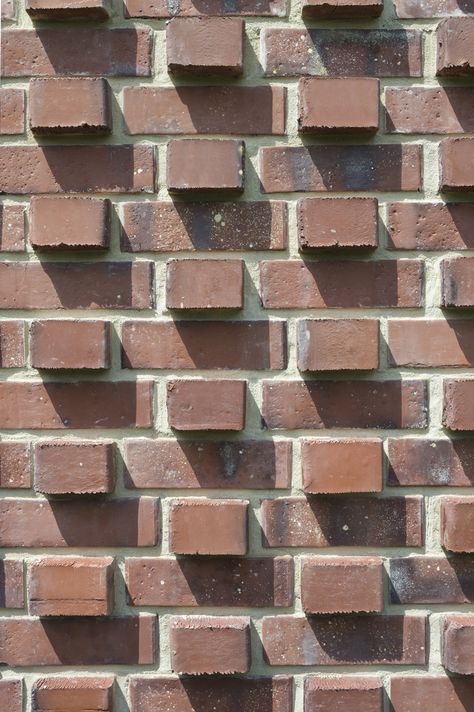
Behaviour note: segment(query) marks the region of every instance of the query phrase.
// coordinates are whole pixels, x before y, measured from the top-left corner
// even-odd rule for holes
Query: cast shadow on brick
[[[474,130],[474,118],[472,110],[472,94],[469,87],[454,87],[451,85],[443,85],[447,80],[440,78],[440,82],[441,86],[437,88],[440,96],[445,98],[451,108],[451,112],[456,118],[463,132],[469,133]],[[385,128],[387,132],[392,132],[396,131],[397,123],[397,113],[395,113],[395,123],[392,119],[389,109],[385,109]],[[433,132],[436,133],[435,128],[437,126],[433,117]],[[432,101],[431,109],[434,113],[436,106]],[[429,123],[426,129],[432,128]],[[447,110],[447,108],[442,110],[442,113]],[[444,130],[439,133],[445,134]]]
[[[440,604],[453,603],[474,603],[474,562],[470,554],[459,554],[451,557],[439,557],[432,559],[428,557],[412,557],[394,558],[390,560],[389,594],[391,602],[395,604],[424,603]]]

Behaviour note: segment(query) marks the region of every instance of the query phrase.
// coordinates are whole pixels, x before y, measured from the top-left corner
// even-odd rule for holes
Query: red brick
[[[238,192],[243,192],[244,186],[244,158],[245,146],[244,142],[239,140],[191,139],[183,140],[176,139],[169,141],[167,149],[167,188],[172,193],[181,193],[211,191],[223,193]]]
[[[3,558],[0,563],[0,608],[11,609],[20,609],[24,608],[24,585],[23,570],[24,566],[23,561]],[[0,693],[0,702],[1,700],[1,691]]]
[[[33,321],[30,328],[30,350],[31,364],[33,368],[54,370],[61,369],[85,369],[89,370],[106,369],[110,367],[109,343],[110,339],[110,323],[101,321],[74,320],[47,320]]]
[[[442,87],[432,88],[424,87],[402,88],[388,87],[385,92],[386,122],[386,130],[391,133],[444,134],[474,132],[474,90],[470,87]]]
[[[180,560],[162,557],[152,558],[126,558],[125,571],[127,590],[131,604],[135,606],[234,607],[287,607],[292,604],[293,594],[293,563],[289,555],[280,557],[205,559],[186,558]]]
[[[159,501],[155,498],[146,497],[137,499],[93,500],[87,499],[71,501],[63,500],[17,499],[5,499],[0,502],[1,521],[0,526],[0,545],[4,547],[22,548],[27,547],[104,547],[155,546],[159,537],[158,510]]]
[[[299,249],[303,251],[315,249],[354,248],[376,248],[378,244],[378,204],[375,198],[306,198],[298,201],[297,205]]]
[[[316,498],[293,497],[262,500],[262,538],[264,547],[304,547],[321,548],[341,546],[373,547],[420,547],[423,543],[423,525],[422,496],[417,496],[376,498],[365,496],[357,497],[334,495],[321,495]]]
[[[449,614],[442,617],[442,663],[449,672],[466,675],[470,675],[474,674],[474,616],[470,615]]]
[[[0,88],[0,135],[6,135],[23,134],[25,130],[25,99],[23,90],[8,87]]]
[[[15,194],[98,192],[129,193],[154,192],[154,147],[137,144],[133,146],[123,145],[13,146],[0,146],[0,192]]]
[[[442,287],[442,306],[447,307],[470,307],[474,306],[474,277],[473,272],[474,258],[470,257],[454,257],[445,259],[441,263]]]
[[[361,439],[303,440],[301,446],[303,488],[304,492],[319,494],[357,492],[380,492],[383,488],[383,458],[382,441],[378,439]]]
[[[299,131],[305,133],[343,133],[352,132],[373,133],[378,130],[379,122],[379,83],[378,79],[368,77],[358,78],[346,78],[315,77],[301,79],[299,83],[299,92],[298,125]]]
[[[15,320],[2,320],[0,323],[0,368],[19,368],[25,365],[26,361],[25,354],[24,331],[24,322]]]
[[[152,308],[152,262],[141,261],[132,263],[122,262],[40,262],[0,262],[0,308],[5,309],[146,309]]]
[[[4,30],[2,34],[2,74],[7,77],[73,75],[108,76],[150,76],[152,65],[152,32],[147,28],[136,27],[132,28],[102,29],[85,27],[70,27],[35,29]]]
[[[123,204],[124,214],[121,236],[122,252],[172,252],[183,251],[282,250],[286,248],[287,240],[287,204],[281,201],[246,202],[236,203],[203,203],[141,202]]]
[[[14,668],[19,667],[94,665],[149,665],[155,663],[156,616],[143,614],[135,617],[109,618],[54,618],[47,620],[20,618],[0,618],[0,655],[4,664]]]
[[[463,497],[459,496],[442,497],[440,506],[441,524],[441,543],[446,550],[450,551],[464,553],[470,553],[474,552],[474,497],[467,496]]]
[[[175,16],[166,26],[166,43],[168,72],[178,76],[214,76],[233,77],[240,76],[243,72],[243,46],[245,25],[241,19],[234,18],[212,17],[180,18]]]
[[[230,16],[246,15],[251,16],[277,16],[282,17],[287,14],[287,0],[234,0],[231,5],[224,0],[181,0],[178,6],[171,6],[167,0],[125,0],[125,13],[127,17],[150,18],[190,17],[201,16],[219,16],[223,15]]]
[[[474,482],[474,441],[469,438],[452,440],[444,439],[438,439],[388,438],[388,445],[389,466],[388,475],[388,485],[393,486],[438,486],[461,487],[472,486]]]
[[[388,320],[388,336],[390,365],[417,367],[441,367],[446,366],[459,367],[463,366],[470,367],[474,366],[474,321],[468,320]]]
[[[261,677],[238,677],[212,676],[176,677],[166,676],[154,677],[149,675],[145,677],[134,676],[130,678],[131,712],[144,712],[154,709],[162,709],[168,712],[196,712],[196,710],[219,710],[219,712],[233,712],[237,709],[247,712],[291,712],[293,703],[292,686],[292,678],[283,676]]]
[[[425,381],[391,381],[264,381],[262,417],[266,428],[273,429],[320,429],[343,428],[425,428],[427,424],[427,390]]]
[[[29,99],[30,127],[34,134],[98,134],[109,133],[112,129],[112,117],[110,85],[104,78],[45,78],[31,80],[29,88]]]
[[[35,680],[32,690],[32,712],[56,712],[63,709],[72,712],[113,712],[113,694],[114,676],[99,676],[89,677],[69,676],[67,677],[48,677]]]
[[[109,0],[68,0],[65,2],[62,0],[26,0],[26,10],[32,19],[37,20],[62,21],[65,20],[105,20],[109,18],[110,14],[110,4]]]
[[[250,665],[250,619],[246,617],[222,617],[198,616],[188,617],[172,618],[170,629],[171,667],[174,672],[183,674],[224,673],[245,673],[249,671]]]
[[[401,604],[431,604],[470,603],[474,602],[474,563],[471,557],[459,556],[452,556],[448,558],[422,555],[390,559],[390,595],[392,603]]]
[[[228,430],[239,431],[244,429],[245,425],[246,395],[246,380],[190,379],[168,381],[167,388],[167,398],[168,420],[171,427],[177,430],[185,431],[200,430]]]
[[[167,262],[166,283],[166,305],[168,309],[243,309],[244,291],[244,265],[242,260],[230,260],[196,259],[192,260],[174,259]]]
[[[443,409],[442,424],[447,428],[454,431],[459,431],[474,430],[474,379],[456,379],[444,379],[443,384]]]
[[[262,62],[265,74],[270,77],[310,75],[345,76],[370,76],[387,77],[422,76],[422,57],[421,32],[412,30],[356,29],[327,29],[281,28],[265,27],[262,31]]]
[[[11,252],[23,252],[25,249],[25,211],[23,205],[13,204],[0,204],[0,251]]]
[[[0,444],[0,488],[27,489],[31,488],[31,463],[30,448],[28,443],[3,440]]]
[[[383,562],[380,557],[366,557],[328,556],[324,557],[306,556],[301,559],[301,595],[303,610],[308,613],[381,612],[384,608],[384,587]]]
[[[287,363],[286,326],[283,321],[195,321],[149,321],[137,320],[124,322],[122,326],[122,368],[192,369],[284,369]]]
[[[113,491],[115,484],[115,467],[114,446],[112,442],[51,440],[35,443],[35,467],[34,486],[36,491],[48,494],[70,494],[109,493]]]
[[[442,141],[440,145],[440,191],[469,191],[474,189],[474,138],[447,138]]]
[[[305,712],[335,712],[346,709],[352,712],[383,712],[383,687],[378,677],[340,677],[334,678],[306,677],[304,685],[304,706]]]
[[[283,616],[267,617],[263,619],[262,638],[265,660],[271,665],[371,665],[424,665],[426,661],[425,637],[426,617],[420,613],[408,615],[389,615],[347,617],[343,615],[306,617],[300,616]]]
[[[287,441],[224,441],[216,442],[204,441],[146,440],[141,438],[124,440],[125,484],[126,488],[193,489],[258,489],[289,488],[291,479],[291,443]]]
[[[49,557],[32,562],[29,568],[29,611],[31,615],[46,616],[97,616],[111,614],[113,606],[113,567],[114,561],[112,557]]]
[[[107,199],[99,200],[94,198],[84,197],[59,197],[33,196],[30,201],[29,230],[29,240],[34,249],[75,250],[80,249],[103,250],[108,249],[110,240],[111,220],[111,202]]]
[[[297,350],[298,368],[302,371],[315,371],[366,370],[377,369],[379,365],[379,323],[377,319],[323,319],[299,320],[297,328]]]
[[[437,56],[437,76],[474,74],[474,18],[470,17],[450,17],[440,22],[437,28],[438,51]]]
[[[301,260],[270,260],[260,262],[261,296],[264,307],[273,309],[334,308],[417,307],[423,304],[423,264],[417,260],[384,260],[367,262],[350,260],[339,260],[306,262]]]
[[[388,249],[421,250],[462,250],[474,248],[474,234],[472,230],[472,225],[474,218],[474,205],[469,203],[393,203],[388,206]]]
[[[357,146],[343,145],[287,146],[267,147],[259,149],[259,157],[261,186],[264,193],[296,192],[367,191],[420,191],[422,186],[421,164],[422,150],[420,145],[411,144],[393,145],[365,145]],[[348,164],[357,166],[357,170],[347,171]]]
[[[192,498],[171,500],[169,518],[169,544],[171,552],[177,554],[222,555],[243,555],[247,554],[248,540],[247,530],[248,516],[248,500]]]
[[[128,134],[163,134],[167,135],[188,134],[258,135],[263,134],[281,135],[285,133],[286,88],[276,86],[235,87],[231,86],[197,86],[159,87],[148,86],[144,87],[126,87],[123,92],[125,127]],[[259,111],[255,113],[255,106],[259,106]]]
[[[304,0],[302,10],[303,16],[319,19],[348,18],[377,17],[382,13],[383,7],[383,0]]]
[[[391,678],[390,693],[391,705],[394,712],[431,712],[435,709],[445,710],[447,712],[472,712],[472,701],[474,697],[474,680],[469,678],[451,678],[447,676],[421,675],[414,676],[397,676]]]
[[[397,17],[405,19],[416,18],[432,18],[455,15],[471,14],[474,10],[471,0],[465,0],[461,3],[457,0],[394,0],[395,9]]]
[[[126,427],[151,428],[152,421],[153,381],[148,380],[135,382],[87,382],[73,383],[26,381],[0,381],[0,427],[4,429],[55,429],[82,428],[117,428]]]
[[[21,679],[7,679],[5,678],[0,680],[0,708],[7,710],[10,712],[22,712],[23,708],[23,685]]]

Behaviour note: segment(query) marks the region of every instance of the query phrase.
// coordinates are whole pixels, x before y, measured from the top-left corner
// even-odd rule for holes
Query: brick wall
[[[3,0],[0,105],[0,547],[0,712],[474,712],[474,318],[474,2],[470,0],[163,0]]]

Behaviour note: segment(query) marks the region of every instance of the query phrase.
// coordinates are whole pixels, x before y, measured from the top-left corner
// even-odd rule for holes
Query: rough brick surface
[[[474,74],[474,48],[472,42],[474,35],[474,18],[448,18],[439,24],[437,30],[438,53],[437,58],[437,71],[438,75],[453,75]]]
[[[106,250],[109,246],[111,223],[111,205],[109,199],[99,200],[93,198],[77,197],[71,197],[33,196],[30,201],[29,224],[29,241],[33,248],[40,250],[74,250],[81,249]]]
[[[113,491],[115,482],[115,460],[113,442],[49,440],[36,443],[35,454],[34,487],[36,491],[48,494],[105,494]]]
[[[64,3],[59,0],[26,0],[26,9],[31,18],[35,20],[64,21],[62,20],[105,20],[109,18],[110,14],[110,4],[109,0],[68,0]]]
[[[444,666],[448,672],[464,675],[472,675],[474,671],[473,643],[474,639],[474,617],[467,615],[448,614],[442,617],[442,660]]]
[[[34,368],[51,370],[64,369],[85,369],[90,370],[107,369],[110,364],[109,346],[110,336],[109,323],[100,321],[39,320],[32,323],[30,333],[31,364]]]
[[[331,198],[321,199],[308,198],[298,201],[298,237],[300,249],[304,251],[322,248],[326,249],[365,248],[376,248],[378,243],[378,227],[377,200],[368,198]]]
[[[192,139],[182,140],[174,139],[168,143],[167,162],[167,186],[170,193],[177,193],[216,192],[225,194],[242,192],[244,188],[244,142],[237,140]]]
[[[23,134],[25,129],[25,98],[24,91],[19,89],[13,89],[5,87],[0,89],[0,135],[12,135]]]
[[[469,191],[474,189],[474,138],[447,138],[442,141],[440,145],[440,190],[445,192],[456,191]]]
[[[470,228],[474,215],[474,206],[470,203],[390,203],[388,213],[388,249],[415,250],[461,250],[470,249],[474,244],[474,239]]]
[[[377,131],[379,123],[379,84],[377,79],[369,78],[312,78],[299,80],[299,115],[298,120],[299,130],[304,133],[344,133],[351,132],[372,133]]]
[[[169,73],[181,76],[187,75],[237,77],[243,73],[243,54],[244,22],[236,18],[202,18],[174,18],[167,24],[166,31],[167,63]]]
[[[334,319],[321,319],[319,320],[302,320],[298,322],[297,341],[297,348],[298,368],[302,371],[376,370],[379,364],[379,320]]]
[[[305,680],[304,695],[305,712],[335,712],[339,709],[350,708],[351,712],[383,712],[383,689],[379,680],[375,677],[361,677],[339,676],[334,678],[325,678],[309,677]]]
[[[40,678],[34,683],[32,694],[32,712],[50,712],[61,709],[67,709],[71,712],[80,712],[80,710],[87,710],[87,712],[113,712],[113,696],[114,676],[109,676],[64,678],[55,676]]]
[[[240,500],[227,500],[188,498],[189,499],[173,500],[170,506],[170,550],[177,554],[225,555],[239,555],[247,553],[247,518],[248,502]]]

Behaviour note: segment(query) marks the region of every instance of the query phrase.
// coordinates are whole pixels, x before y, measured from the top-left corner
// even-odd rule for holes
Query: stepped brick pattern
[[[474,712],[474,0],[1,0],[0,105],[0,712]]]

